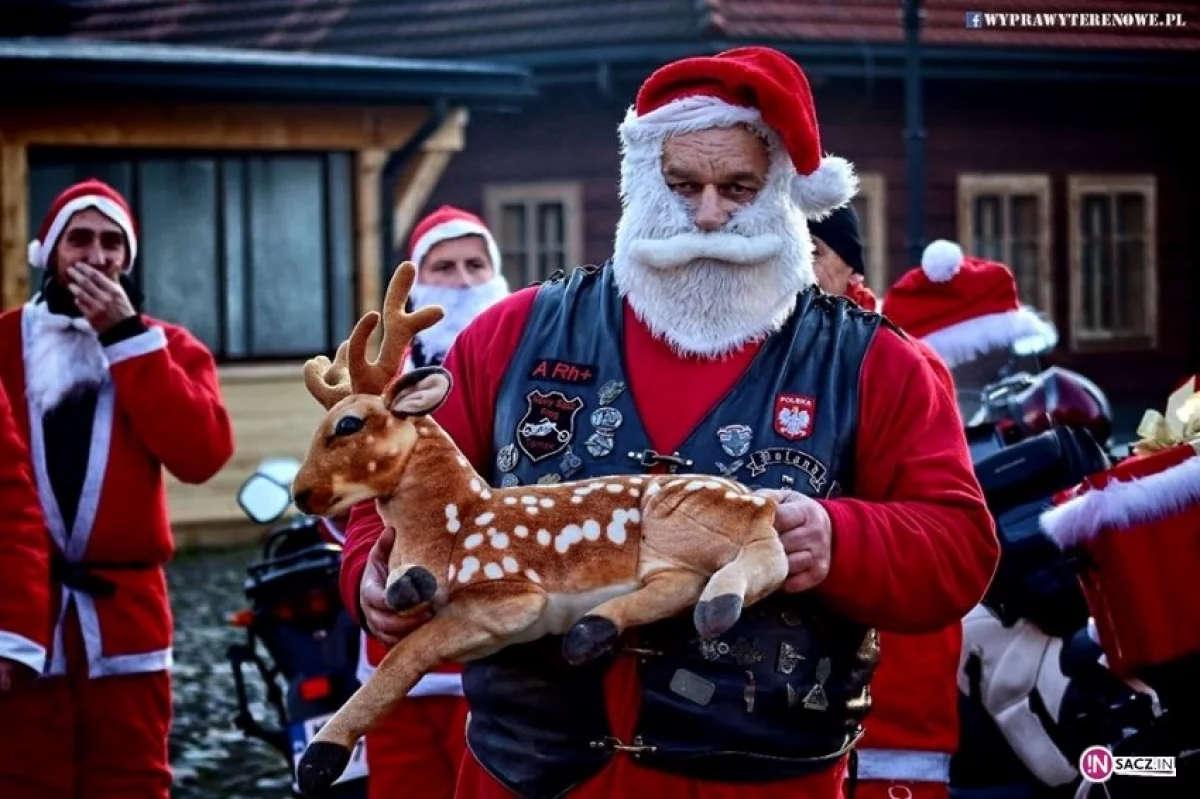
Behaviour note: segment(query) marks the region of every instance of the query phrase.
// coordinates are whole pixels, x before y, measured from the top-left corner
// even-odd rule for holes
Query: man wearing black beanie
[[[832,294],[846,294],[851,281],[861,282],[864,275],[863,249],[859,232],[858,217],[852,206],[848,204],[837,209],[824,219],[817,222],[809,222],[809,228],[814,244],[814,265],[818,281],[824,290]]]

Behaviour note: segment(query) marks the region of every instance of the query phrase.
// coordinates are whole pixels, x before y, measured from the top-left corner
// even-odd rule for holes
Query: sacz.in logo
[[[1104,783],[1115,775],[1127,776],[1170,777],[1176,776],[1175,757],[1151,756],[1136,757],[1124,756],[1115,757],[1106,746],[1093,746],[1084,750],[1079,759],[1079,770],[1085,781],[1093,783]]]

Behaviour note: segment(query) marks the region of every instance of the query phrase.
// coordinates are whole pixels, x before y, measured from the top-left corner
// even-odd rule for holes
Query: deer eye
[[[347,416],[340,419],[335,426],[334,435],[339,436],[347,436],[352,435],[362,430],[365,423],[363,419],[352,416]]]

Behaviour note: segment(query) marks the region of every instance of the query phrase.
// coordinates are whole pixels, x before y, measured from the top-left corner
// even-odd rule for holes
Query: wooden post
[[[382,294],[381,281],[383,270],[380,260],[379,238],[381,234],[379,203],[381,177],[388,151],[382,148],[370,148],[357,152],[355,185],[356,201],[356,237],[357,315],[378,308]]]
[[[28,215],[27,200],[28,192],[26,148],[23,142],[0,140],[0,310],[6,310],[23,304],[29,297],[29,276],[27,260],[28,234]]]
[[[448,114],[442,125],[423,145],[420,151],[404,168],[396,187],[393,233],[393,249],[403,249],[407,237],[454,154],[461,152],[465,145],[465,131],[469,115],[466,109],[459,108]]]

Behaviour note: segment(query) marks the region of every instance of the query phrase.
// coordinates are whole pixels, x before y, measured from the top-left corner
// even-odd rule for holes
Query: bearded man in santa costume
[[[36,490],[27,447],[17,428],[7,393],[0,383],[0,718],[5,718],[7,697],[29,683],[43,671],[50,627],[49,590],[49,541]],[[0,773],[0,787],[4,777]]]
[[[410,238],[409,259],[418,266],[417,279],[409,295],[410,309],[439,304],[446,312],[441,322],[416,335],[405,369],[440,365],[457,336],[475,317],[510,293],[502,272],[500,251],[492,234],[482,220],[467,211],[446,205],[435,210],[416,225]],[[431,799],[452,799],[465,746],[466,707],[459,664],[449,664],[426,676],[409,692],[409,699],[366,736],[366,756],[369,770],[368,799],[391,799],[407,791]],[[358,671],[359,681],[367,681],[389,648],[383,640],[364,633]],[[373,576],[381,581],[386,580],[386,570]]]
[[[872,684],[872,710],[865,723],[866,733],[858,748],[856,799],[946,799],[949,795],[950,763],[959,741],[957,677],[962,641],[962,623],[956,620],[941,630],[921,635],[904,635],[885,631],[880,633],[881,660]],[[814,244],[815,271],[819,285],[827,292],[848,297],[865,310],[876,311],[880,303],[864,280],[864,262],[858,216],[850,204],[809,225]],[[951,400],[955,397],[952,375],[935,351],[918,339],[913,341]]]
[[[471,713],[457,796],[471,799],[640,796],[781,799],[838,797],[870,703],[868,687],[879,653],[876,628],[912,633],[938,630],[958,619],[982,597],[997,561],[997,543],[960,427],[943,424],[954,408],[913,345],[882,320],[816,288],[806,216],[820,216],[850,200],[856,183],[848,163],[822,155],[811,91],[801,68],[779,51],[754,46],[668,64],[648,77],[620,129],[622,213],[611,263],[516,293],[484,312],[460,335],[445,364],[456,384],[436,418],[491,484],[509,486],[619,474],[686,472],[723,474],[780,497],[777,521],[791,569],[782,591],[749,608],[735,627],[716,640],[698,640],[690,615],[639,628],[618,642],[597,625],[595,645],[615,644],[613,654],[581,667],[566,664],[559,637],[516,646],[465,666],[464,685]],[[414,624],[388,611],[378,576],[389,546],[372,507],[352,511],[342,588],[370,628],[395,639]]]
[[[21,308],[0,315],[0,381],[13,399],[16,422],[32,453],[37,488],[52,542],[54,629],[45,676],[7,703],[0,733],[0,791],[6,799],[166,799],[171,785],[166,742],[172,716],[170,680],[172,625],[164,568],[174,551],[162,468],[187,484],[212,478],[233,454],[232,428],[220,395],[212,354],[186,330],[139,313],[140,296],[129,276],[138,252],[138,232],[128,203],[114,188],[94,179],[66,188],[54,201],[30,250],[30,265],[46,270],[41,293]]]

